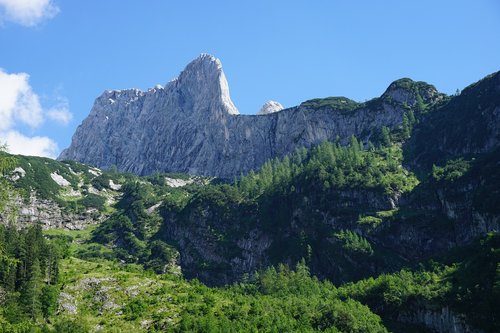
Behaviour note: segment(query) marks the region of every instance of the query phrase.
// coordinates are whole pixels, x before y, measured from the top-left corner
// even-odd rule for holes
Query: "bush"
[[[99,210],[100,211],[104,211],[105,209],[105,203],[106,201],[104,197],[91,193],[89,193],[82,199],[77,202],[88,209],[89,208],[95,208]]]
[[[109,186],[110,178],[107,174],[103,174],[99,176],[98,176],[93,179],[92,179],[91,183],[93,187],[100,191],[104,189],[109,189]]]
[[[434,165],[432,171],[433,178],[437,181],[442,181],[452,182],[460,178],[465,175],[470,168],[470,162],[462,159],[455,160],[451,160],[447,162],[445,166],[441,167]]]
[[[140,299],[135,299],[126,304],[124,308],[123,307],[123,312],[125,316],[125,319],[130,321],[138,318],[146,311],[147,307],[147,305]]]
[[[373,250],[368,240],[357,233],[349,230],[342,230],[337,233],[333,234],[342,244],[343,249],[349,252],[354,253],[368,255],[373,255]]]

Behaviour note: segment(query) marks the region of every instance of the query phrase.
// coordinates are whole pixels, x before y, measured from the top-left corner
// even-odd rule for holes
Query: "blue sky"
[[[74,130],[88,114],[95,98],[107,89],[121,89],[135,87],[143,89],[167,82],[178,75],[187,63],[203,52],[210,53],[221,59],[229,84],[233,101],[242,114],[255,114],[266,100],[273,99],[289,107],[311,98],[331,96],[344,96],[361,101],[379,96],[393,80],[403,77],[427,81],[448,94],[500,69],[500,0],[454,0],[384,1],[362,0],[340,1],[329,0],[307,1],[242,1],[84,0],[0,0],[0,140],[7,141],[13,152],[54,156],[69,144]]]

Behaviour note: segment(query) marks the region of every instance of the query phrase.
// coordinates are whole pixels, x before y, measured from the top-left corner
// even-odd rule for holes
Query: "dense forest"
[[[59,264],[67,245],[63,242],[50,242],[45,239],[39,226],[34,226],[30,228],[18,231],[13,227],[5,227],[0,224],[0,295],[1,313],[0,322],[4,331],[28,330],[34,323],[46,320],[56,312],[58,304],[57,300],[59,292]]]

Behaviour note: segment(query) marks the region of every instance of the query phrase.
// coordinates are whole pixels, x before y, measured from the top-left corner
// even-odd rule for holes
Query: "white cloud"
[[[55,141],[48,137],[44,136],[27,136],[23,134],[16,129],[17,125],[25,124],[34,129],[38,127],[47,119],[53,120],[55,122],[64,125],[68,124],[72,117],[67,99],[60,97],[56,98],[57,104],[47,110],[42,107],[39,96],[33,90],[29,83],[29,75],[25,73],[16,73],[10,74],[0,69],[0,144],[7,143],[9,151],[16,154],[43,156],[53,158],[57,157],[58,147]]]
[[[25,73],[9,74],[0,69],[0,130],[4,130],[9,128],[13,125],[14,121],[18,120],[34,128],[40,125],[43,121],[42,108],[40,104],[38,96],[33,92],[31,87],[28,82],[30,76]]]
[[[0,0],[0,7],[1,9],[0,16],[2,20],[8,20],[28,27],[36,25],[46,18],[51,18],[58,14],[59,9],[53,2],[53,0]]]
[[[63,125],[67,125],[71,120],[73,115],[72,114],[69,110],[69,105],[67,101],[68,100],[63,100],[62,102],[55,106],[51,108],[47,111],[47,115],[50,119],[55,121]]]
[[[13,154],[18,154],[34,156],[41,156],[45,157],[56,158],[59,149],[56,142],[47,137],[40,136],[28,137],[14,130],[0,133],[0,136],[2,143],[6,143],[8,151]]]

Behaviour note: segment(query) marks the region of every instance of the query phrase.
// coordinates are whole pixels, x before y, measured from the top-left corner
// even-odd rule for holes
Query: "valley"
[[[5,332],[284,332],[497,332],[500,328],[500,210],[500,75],[497,71],[454,96],[442,95],[429,84],[404,79],[393,82],[381,97],[361,104],[339,97],[307,101],[297,107],[255,116],[239,116],[232,108],[190,111],[212,120],[204,133],[224,143],[213,145],[211,140],[185,139],[182,147],[166,143],[171,134],[156,132],[150,144],[140,141],[139,147],[176,149],[194,158],[165,151],[160,153],[175,159],[166,161],[153,158],[157,152],[142,152],[152,158],[123,151],[121,156],[136,156],[125,161],[113,152],[96,151],[107,160],[94,160],[87,150],[96,147],[93,133],[81,140],[77,130],[72,146],[58,160],[0,153],[0,262],[0,331]],[[177,96],[187,88],[179,85],[193,77],[215,76],[223,93],[220,68],[206,70],[215,60],[201,56],[170,86]],[[107,92],[98,99],[89,119],[80,128],[100,128],[93,119],[124,117],[140,109],[109,109],[105,104],[118,93]],[[232,138],[261,123],[272,138],[272,149],[262,148],[249,137],[243,146]],[[146,106],[160,92],[124,92],[126,100],[132,94]],[[203,93],[185,101],[206,101],[203,83],[189,89],[190,94]],[[108,126],[97,133],[111,140],[123,130]],[[161,115],[156,107],[141,109],[142,117]],[[212,124],[223,124],[227,130],[213,131]],[[164,146],[152,143],[164,135]],[[295,138],[294,126],[305,131]],[[169,130],[179,127],[175,124],[161,125]]]

